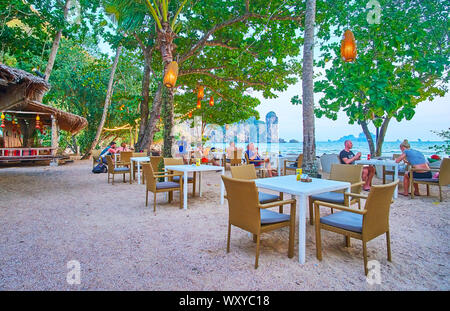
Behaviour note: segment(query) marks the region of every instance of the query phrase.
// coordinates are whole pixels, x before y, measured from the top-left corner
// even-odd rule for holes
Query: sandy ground
[[[57,167],[0,168],[0,290],[450,290],[449,242],[450,191],[446,187],[444,203],[438,203],[437,188],[432,187],[432,197],[421,197],[413,200],[400,196],[391,207],[390,221],[393,262],[387,262],[385,237],[381,236],[368,243],[369,260],[378,260],[381,264],[381,285],[368,285],[364,274],[361,242],[353,239],[351,248],[345,248],[343,236],[323,231],[323,261],[316,260],[314,227],[307,224],[306,264],[300,265],[298,261],[298,232],[296,238],[294,259],[287,258],[288,228],[263,235],[259,269],[254,269],[255,244],[245,231],[232,227],[231,253],[226,254],[226,244],[228,213],[227,202],[221,207],[219,196],[219,174],[205,173],[203,179],[203,197],[190,198],[188,211],[179,209],[178,194],[170,205],[166,202],[162,193],[157,196],[157,213],[153,214],[151,194],[149,208],[145,207],[145,185],[123,183],[119,180],[114,186],[106,182],[106,174],[91,174],[90,160],[77,162]],[[66,279],[69,269],[66,264],[72,260],[80,261],[81,268],[81,285],[69,285]]]

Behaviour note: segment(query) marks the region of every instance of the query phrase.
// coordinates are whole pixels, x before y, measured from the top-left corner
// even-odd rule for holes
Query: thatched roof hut
[[[42,95],[50,89],[49,83],[41,78],[25,71],[0,64],[0,110],[15,115],[19,117],[26,118],[27,113],[35,113],[41,115],[41,121],[45,124],[51,124],[51,117],[56,118],[59,128],[74,134],[86,127],[88,123],[86,119],[77,115],[54,108],[43,104],[35,100],[38,96]]]
[[[7,66],[3,64],[0,64],[0,110],[6,110],[27,99],[34,100],[40,95],[42,95],[50,89],[50,85],[43,79],[25,71]]]
[[[51,152],[51,156],[55,157],[58,149],[59,129],[75,134],[87,126],[88,122],[85,118],[43,104],[36,100],[42,97],[50,88],[49,83],[42,78],[27,72],[0,64],[0,111],[2,115],[1,127],[6,131],[1,130],[2,136],[0,142],[0,160],[8,161],[12,158],[17,158],[29,160],[41,159],[43,155],[39,154],[44,149],[49,149],[45,152]],[[51,135],[52,139],[51,148],[37,148],[33,142],[33,136],[38,128],[42,132],[44,127],[51,128]],[[35,153],[30,155],[30,146],[32,150]]]

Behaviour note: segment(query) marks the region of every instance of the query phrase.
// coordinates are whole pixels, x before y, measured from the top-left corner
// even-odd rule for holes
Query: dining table
[[[317,178],[311,178],[311,182],[297,181],[296,175],[286,175],[277,177],[256,179],[254,184],[259,188],[290,194],[291,196],[296,198],[298,211],[297,213],[298,217],[299,247],[299,262],[304,265],[305,261],[306,233],[306,212],[308,205],[309,196],[332,191],[344,190],[351,191],[351,184],[348,182],[337,181]]]
[[[399,163],[395,162],[395,160],[389,159],[378,158],[375,158],[371,159],[364,159],[355,161],[355,164],[362,165],[367,165],[378,166],[393,167],[394,169],[394,174],[393,179],[394,181],[398,180]],[[394,192],[394,198],[398,198],[398,183],[397,185]]]
[[[165,171],[174,171],[183,173],[183,189],[183,208],[186,210],[188,206],[187,193],[188,195],[188,174],[191,172],[197,172],[199,181],[199,196],[202,197],[202,183],[201,181],[202,177],[202,173],[207,172],[220,172],[223,176],[225,173],[225,168],[221,166],[207,165],[201,165],[192,164],[188,165],[169,165],[165,166]],[[222,180],[220,177],[220,202],[222,206],[224,202],[224,185]]]
[[[137,173],[138,177],[137,178],[138,184],[141,184],[141,176],[140,172],[141,168],[141,162],[148,162],[150,161],[150,157],[146,156],[147,157],[132,157],[130,158],[131,176],[134,176],[134,171],[133,173],[134,167],[133,162],[136,162],[137,169]]]

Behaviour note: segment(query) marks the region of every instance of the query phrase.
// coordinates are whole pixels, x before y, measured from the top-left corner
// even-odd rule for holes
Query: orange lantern
[[[214,100],[212,95],[210,98],[209,104],[210,106],[214,106]]]
[[[188,115],[190,119],[192,116],[192,112],[188,112],[190,113]]]
[[[197,107],[196,105],[197,109],[201,109],[201,102],[199,98],[197,101]]]
[[[344,34],[343,38],[341,42],[341,55],[342,59],[346,62],[351,62],[355,61],[357,53],[356,46],[355,38],[351,30],[346,30]]]
[[[163,81],[164,85],[169,88],[173,88],[175,86],[178,74],[178,66],[177,62],[173,61],[167,66]]]
[[[2,119],[0,127],[3,128],[5,128],[4,119]]]
[[[204,88],[203,86],[199,86],[197,92],[197,98],[201,100],[202,98],[203,100],[204,94]]]
[[[38,129],[40,129],[40,118],[38,114],[36,117],[36,124],[35,128]]]

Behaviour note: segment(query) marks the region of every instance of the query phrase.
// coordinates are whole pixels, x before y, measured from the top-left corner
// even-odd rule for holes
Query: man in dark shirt
[[[341,163],[344,164],[354,164],[355,161],[360,160],[361,156],[361,152],[359,152],[355,155],[351,150],[353,146],[352,142],[350,140],[346,140],[344,143],[345,145],[345,149],[340,152],[339,157]],[[369,191],[371,186],[372,180],[375,174],[375,168],[372,166],[364,166],[362,176],[363,181],[365,181],[363,188],[365,191]]]

